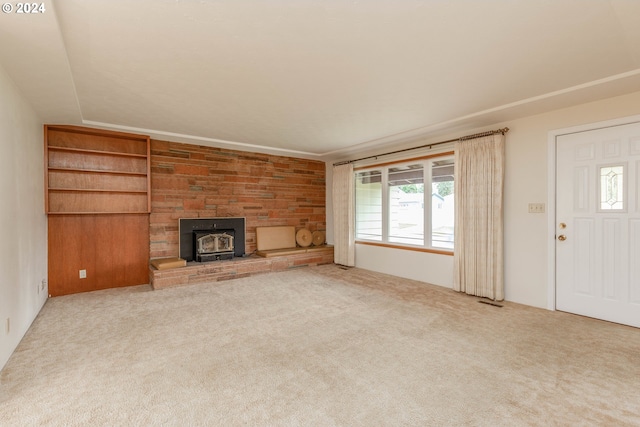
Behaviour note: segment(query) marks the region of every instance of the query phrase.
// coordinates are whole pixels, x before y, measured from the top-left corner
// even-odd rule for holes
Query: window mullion
[[[381,172],[382,172],[381,182],[382,186],[382,241],[389,243],[389,230],[390,226],[389,219],[390,215],[389,212],[390,208],[389,203],[389,197],[390,187],[388,184],[388,167],[383,167]]]
[[[432,183],[432,161],[428,160],[423,164],[424,182],[424,238],[423,245],[426,247],[431,247],[432,237],[432,202],[433,198]]]

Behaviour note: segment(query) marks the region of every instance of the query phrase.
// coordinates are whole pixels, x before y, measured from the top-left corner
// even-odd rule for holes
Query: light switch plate
[[[531,213],[545,213],[545,204],[543,203],[529,203],[528,208],[528,212]]]

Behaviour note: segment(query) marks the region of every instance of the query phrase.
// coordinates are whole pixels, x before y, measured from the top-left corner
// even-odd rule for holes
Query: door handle
[[[564,235],[560,235],[556,238],[561,241],[565,241],[566,240],[566,236]]]

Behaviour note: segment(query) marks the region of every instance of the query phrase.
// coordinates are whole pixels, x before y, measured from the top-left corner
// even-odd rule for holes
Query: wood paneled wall
[[[149,216],[145,214],[113,215],[49,215],[48,221],[49,279],[49,289],[52,296],[149,283],[148,261],[149,257]],[[83,279],[79,278],[79,270],[86,270],[87,277]]]

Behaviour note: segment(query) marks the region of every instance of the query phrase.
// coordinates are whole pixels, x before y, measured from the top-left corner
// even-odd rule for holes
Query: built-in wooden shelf
[[[106,214],[103,212],[90,212],[82,211],[76,212],[71,211],[67,212],[51,212],[47,215],[54,216],[65,216],[69,215],[80,216],[92,215],[101,214]],[[136,214],[148,214],[148,211],[115,211],[107,213],[110,215]]]
[[[85,189],[71,188],[50,188],[49,191],[52,192],[94,192],[98,193],[102,192],[106,193],[137,194],[147,194],[146,190],[138,190],[140,191],[132,190],[121,190],[99,189],[95,189],[89,188]]]
[[[92,169],[70,168],[55,167],[47,168],[49,172],[53,171],[66,172],[85,173],[104,174],[112,174],[130,176],[147,176],[147,172],[130,172],[126,171],[106,170]]]
[[[148,136],[98,130],[73,126],[45,125],[45,197],[47,214],[103,214],[126,213],[150,213],[150,142]]]
[[[111,151],[99,150],[85,149],[66,147],[53,146],[49,146],[49,151],[59,151],[79,153],[87,153],[99,155],[106,155],[126,157],[132,157],[147,158],[146,154],[142,154],[130,153]]]

